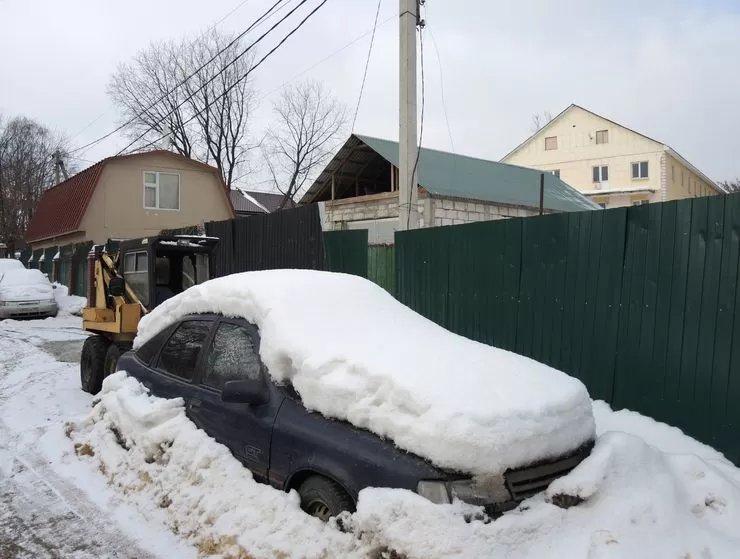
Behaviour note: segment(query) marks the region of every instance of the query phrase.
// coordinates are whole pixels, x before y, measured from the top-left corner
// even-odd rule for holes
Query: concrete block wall
[[[432,197],[424,193],[418,197],[419,228],[438,226],[455,225],[476,222],[538,215],[538,209],[485,202],[451,198]],[[347,228],[346,224],[350,222],[398,217],[398,193],[384,193],[375,195],[326,202],[324,224],[325,230],[339,230]]]

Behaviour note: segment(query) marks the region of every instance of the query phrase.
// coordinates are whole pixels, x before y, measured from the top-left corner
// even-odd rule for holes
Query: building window
[[[596,144],[607,144],[608,142],[608,130],[601,130],[596,132]]]
[[[593,182],[596,183],[604,182],[608,181],[608,166],[592,166],[592,172]]]
[[[149,209],[180,210],[180,179],[179,174],[158,172],[144,172],[144,208]]]
[[[558,169],[554,170],[553,169],[552,173],[555,177],[560,178],[560,170]]]
[[[645,161],[640,162],[632,163],[632,179],[648,179],[648,163],[649,162]]]
[[[558,146],[557,137],[555,136],[551,136],[553,137],[546,137],[545,140],[545,150],[548,151],[553,150],[557,150]]]
[[[636,200],[638,201],[633,201],[632,204],[634,206],[646,205],[649,204],[649,200]]]
[[[607,203],[605,203],[601,202],[603,203],[598,203],[598,204],[601,208],[606,209],[607,207]]]

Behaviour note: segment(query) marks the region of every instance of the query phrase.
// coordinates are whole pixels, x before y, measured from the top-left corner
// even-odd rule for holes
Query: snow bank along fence
[[[740,195],[711,197],[592,212],[573,213],[400,232],[395,237],[397,298],[422,314],[459,334],[523,354],[565,371],[585,382],[593,398],[605,400],[617,408],[630,408],[679,427],[740,463],[740,226]]]

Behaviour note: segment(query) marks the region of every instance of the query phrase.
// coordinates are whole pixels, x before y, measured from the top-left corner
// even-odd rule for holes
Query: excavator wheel
[[[117,363],[120,357],[123,349],[113,342],[108,348],[105,356],[104,377],[108,377],[116,372]]]
[[[87,338],[83,345],[81,356],[81,384],[83,391],[93,394],[98,393],[101,389],[103,380],[105,373],[106,357],[108,349],[111,344],[106,338],[98,335],[92,335]]]

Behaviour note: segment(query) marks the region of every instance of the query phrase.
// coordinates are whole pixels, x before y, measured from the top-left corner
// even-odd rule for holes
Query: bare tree
[[[287,86],[273,106],[275,121],[266,135],[263,148],[266,162],[274,185],[284,195],[280,206],[281,210],[291,200],[295,200],[308,181],[330,158],[346,127],[347,121],[347,109],[318,82],[308,81],[296,85]]]
[[[725,181],[719,181],[719,185],[726,190],[725,191],[729,193],[733,193],[740,192],[740,178],[736,178],[735,180]]]
[[[153,44],[128,63],[120,65],[109,86],[109,94],[121,111],[126,133],[132,140],[138,138],[135,148],[140,150],[159,143],[181,154],[216,166],[221,172],[225,182],[230,186],[238,169],[244,169],[249,151],[257,146],[250,143],[248,135],[249,118],[257,103],[249,72],[253,62],[253,54],[249,52],[238,58],[244,49],[239,40],[227,48],[233,38],[213,31],[193,39]],[[192,74],[192,78],[179,85]]]
[[[532,116],[533,128],[533,133],[537,132],[550,122],[553,118],[551,113],[548,111],[544,111],[544,113],[542,114],[537,113]]]
[[[63,158],[68,151],[66,140],[33,120],[23,117],[15,117],[4,123],[0,122],[0,239],[7,244],[10,251],[14,249],[15,243],[23,237],[37,205],[44,191],[55,184],[55,158],[53,154],[58,150]]]

